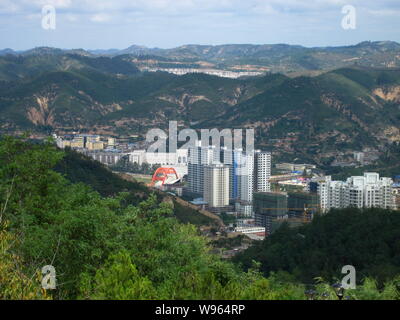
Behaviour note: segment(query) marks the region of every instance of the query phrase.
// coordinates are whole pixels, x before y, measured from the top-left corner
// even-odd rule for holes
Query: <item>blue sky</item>
[[[214,44],[241,43],[267,44],[278,43],[300,44],[306,46],[330,46],[354,44],[366,40],[391,40],[400,42],[400,0],[202,0],[0,0],[0,48],[10,48],[21,50],[39,46],[49,46],[63,48],[103,49],[114,48],[125,48],[133,44],[151,47],[169,48],[187,44]],[[343,5],[351,5],[355,7],[357,20],[355,30],[344,30],[341,26]],[[56,30],[44,30],[41,25],[43,5],[53,5],[56,10]]]

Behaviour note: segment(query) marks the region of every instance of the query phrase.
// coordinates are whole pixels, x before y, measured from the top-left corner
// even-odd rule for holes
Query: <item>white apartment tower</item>
[[[271,188],[269,180],[271,176],[271,153],[267,152],[262,152],[257,150],[255,154],[255,192],[270,192]]]
[[[200,140],[197,145],[189,148],[188,153],[188,183],[189,191],[198,194],[203,194],[204,188],[204,167],[208,165],[214,164],[219,162],[219,150],[212,146],[204,147],[200,145]]]
[[[213,165],[204,166],[204,186],[203,197],[205,202],[207,202],[209,207],[217,208],[224,207],[229,205],[229,167],[222,164],[217,164]]]
[[[238,176],[239,188],[238,193],[240,201],[248,202],[252,202],[253,198],[254,186],[254,153],[242,153],[239,158],[239,167],[237,172]]]

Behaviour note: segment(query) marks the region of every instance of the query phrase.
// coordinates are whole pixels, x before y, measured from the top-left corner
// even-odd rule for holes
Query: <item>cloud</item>
[[[94,14],[96,15],[91,16],[90,21],[95,22],[101,23],[110,21],[112,17],[107,14],[101,13],[98,14]]]
[[[384,9],[379,9],[377,10],[368,10],[369,13],[375,16],[383,17],[390,16],[400,16],[400,10]]]
[[[66,20],[70,22],[74,22],[78,20],[78,17],[75,15],[73,15],[67,14],[65,18],[66,18]]]
[[[337,42],[345,43],[367,40],[390,38],[399,42],[400,36],[395,34],[399,26],[400,0],[176,0],[0,0],[0,35],[4,46],[26,46],[30,43],[47,43],[51,33],[44,33],[40,27],[41,14],[43,5],[52,5],[56,8],[57,18],[57,38],[53,43],[60,43],[59,47],[72,46],[105,47],[126,47],[133,43],[141,43],[150,46],[161,46],[168,47],[188,43],[237,43],[244,42],[265,43],[284,42],[308,45],[322,45],[334,43],[334,37],[338,38]],[[359,20],[357,31],[344,33],[340,24],[342,17],[342,7],[347,4],[355,6]],[[22,36],[16,36],[17,29]]]
[[[238,15],[251,13],[270,14],[276,14],[283,13],[288,14],[325,12],[331,10],[340,10],[341,7],[347,4],[353,5],[360,9],[383,10],[400,9],[400,1],[396,0],[284,0],[174,0],[12,0],[0,0],[0,12],[20,11],[33,13],[45,5],[52,5],[66,13],[73,14],[125,14],[129,12],[143,12],[153,15],[158,15],[179,14],[183,16],[188,14],[193,15],[200,13],[215,12],[232,12]]]

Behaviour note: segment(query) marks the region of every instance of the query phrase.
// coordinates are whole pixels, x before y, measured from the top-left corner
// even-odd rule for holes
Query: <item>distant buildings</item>
[[[219,163],[219,154],[215,147],[207,147],[201,146],[200,141],[196,146],[189,148],[188,153],[188,190],[192,193],[203,197],[204,187],[204,167],[213,164]]]
[[[302,172],[306,170],[315,169],[316,167],[315,165],[309,164],[304,164],[286,163],[277,163],[275,166],[277,169],[289,172]]]
[[[317,193],[309,192],[288,192],[288,209],[289,213],[300,215],[306,212],[311,215],[317,213],[319,210],[319,197]]]
[[[299,192],[258,192],[254,194],[254,201],[255,221],[257,226],[265,227],[266,234],[272,234],[283,222],[287,221],[291,226],[295,225],[296,226],[302,223],[311,221],[312,217],[318,210],[319,201],[318,200],[318,195],[313,193]]]
[[[288,219],[288,197],[286,193],[259,192],[254,194],[254,201],[255,221],[257,226],[264,227],[266,231],[266,234],[270,234],[280,226],[280,224]]]
[[[69,134],[71,135],[55,136],[57,145],[60,148],[70,147],[106,165],[115,165],[123,158],[132,163],[136,163],[140,165],[144,164],[166,166],[174,168],[180,178],[187,175],[188,155],[188,149],[178,149],[175,153],[161,152],[148,152],[144,149],[136,150],[132,144],[126,143],[121,143],[120,139],[116,139],[112,137],[101,137],[100,135],[78,134]]]
[[[241,149],[230,149],[223,147],[218,149],[214,146],[202,146],[200,141],[196,146],[189,148],[188,163],[188,192],[202,196],[206,192],[205,188],[208,186],[205,180],[205,168],[211,165],[223,164],[228,169],[228,195],[230,204],[235,204],[235,211],[245,216],[253,216],[253,193],[258,190],[265,191],[270,191],[269,179],[271,172],[271,154],[259,151],[246,152]],[[213,203],[209,203],[209,207],[213,208]]]
[[[188,149],[177,149],[176,152],[156,152],[148,152],[145,150],[134,150],[127,153],[129,157],[129,161],[132,163],[136,163],[140,165],[144,163],[151,165],[157,165],[169,167],[174,168],[180,178],[188,174]]]
[[[325,212],[332,208],[345,208],[349,207],[366,208],[372,208],[370,207],[396,209],[394,192],[393,191],[393,180],[390,178],[380,177],[378,173],[364,173],[364,176],[353,176],[344,181],[332,181],[330,176],[325,177],[325,181],[319,182],[318,187],[318,191],[320,198],[320,203],[321,209]]]
[[[56,142],[58,147],[61,148],[69,147],[73,149],[81,149],[96,150],[100,150],[104,149],[104,144],[101,140],[99,135],[91,135],[81,134],[79,135],[66,135],[63,137],[56,137]]]
[[[354,157],[355,161],[359,162],[362,166],[364,163],[364,156],[365,156],[364,152],[354,152]]]
[[[229,206],[229,168],[222,164],[212,164],[204,167],[204,182],[203,197],[210,207],[215,208],[221,208]]]
[[[209,69],[187,68],[152,68],[146,67],[141,69],[142,71],[153,72],[158,72],[158,71],[171,73],[177,75],[183,75],[193,73],[201,73],[221,77],[235,79],[241,77],[260,76],[266,73],[263,72],[251,71],[230,71],[214,69]]]

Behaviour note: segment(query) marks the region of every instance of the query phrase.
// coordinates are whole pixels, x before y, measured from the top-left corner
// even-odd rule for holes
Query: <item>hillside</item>
[[[67,149],[66,148],[64,157],[56,165],[54,169],[61,174],[72,183],[82,183],[89,186],[98,192],[103,196],[114,196],[121,192],[128,192],[132,194],[131,200],[139,201],[147,198],[150,193],[149,189],[145,185],[138,183],[128,181],[121,178],[117,175],[113,173],[101,163],[93,160],[77,152]]]
[[[330,164],[340,153],[348,153],[368,147],[377,152],[385,152],[391,143],[400,141],[400,69],[392,68],[349,67],[334,70],[313,77],[305,76],[290,78],[280,74],[268,74],[262,77],[243,79],[230,79],[202,74],[190,74],[179,76],[163,72],[151,73],[139,73],[124,67],[124,58],[94,57],[74,55],[52,54],[57,63],[50,63],[36,76],[27,75],[33,70],[20,63],[22,80],[0,82],[0,107],[1,131],[10,133],[28,130],[40,132],[50,132],[55,130],[59,132],[83,131],[104,134],[124,135],[129,134],[145,134],[150,127],[168,128],[168,120],[178,120],[184,127],[207,128],[218,128],[251,127],[256,129],[257,146],[275,151],[277,158],[297,158],[322,165]],[[60,66],[64,60],[85,65],[61,70]],[[5,56],[9,59],[26,59],[22,57]],[[47,59],[45,55],[38,55],[37,59]],[[126,74],[115,73],[126,69]]]
[[[245,273],[229,262],[211,253],[212,249],[193,225],[180,223],[173,216],[173,209],[170,203],[158,201],[156,196],[149,196],[146,200],[134,205],[127,203],[127,193],[112,197],[102,197],[83,184],[72,184],[52,169],[62,158],[64,154],[49,143],[33,144],[17,138],[3,137],[0,141],[0,281],[0,299],[23,300],[53,299],[58,300],[184,300],[285,300],[306,300],[306,286],[294,280],[292,276],[282,272],[265,277],[259,272],[256,264]],[[352,250],[357,249],[352,241],[355,237],[374,230],[371,226],[384,227],[386,233],[376,239],[370,237],[366,244],[374,246],[384,252],[371,260],[380,268],[397,244],[393,239],[398,234],[393,231],[399,223],[383,212],[361,225],[370,227],[361,229],[348,239]],[[377,288],[373,278],[366,278],[364,284],[346,293],[350,299],[398,299],[399,294],[395,278],[387,281],[384,286]],[[56,285],[50,290],[42,289],[41,267],[50,265],[56,270]],[[337,300],[334,290],[327,282],[315,284],[315,299]],[[307,232],[304,243],[311,242],[316,251],[322,244],[314,242],[320,235]],[[363,219],[357,219],[357,223],[350,219],[349,231],[359,226]],[[287,257],[288,252],[278,247],[275,253],[281,255],[281,261]],[[334,267],[328,266],[318,271],[323,275]],[[335,237],[321,238],[332,241]],[[282,243],[291,239],[284,237]],[[338,230],[332,227],[330,232]],[[297,254],[304,253],[300,249]]]
[[[106,52],[87,52],[83,50],[64,50],[52,48],[37,48],[23,52],[4,51],[0,58],[0,132],[12,134],[28,130],[41,133],[82,131],[109,135],[145,134],[151,127],[168,128],[168,120],[177,120],[181,126],[198,128],[256,128],[257,147],[273,151],[275,159],[291,161],[295,159],[315,163],[322,167],[329,166],[336,159],[351,157],[352,152],[367,148],[383,156],[393,142],[400,142],[400,70],[397,63],[400,45],[394,42],[364,42],[354,46],[321,48],[308,48],[286,45],[236,45],[204,46],[190,45],[172,49],[151,49],[135,46],[123,51]],[[246,58],[267,61],[289,76],[279,73],[268,73],[262,77],[231,79],[195,73],[178,76],[164,72],[141,72],[138,67],[149,62],[156,67],[204,67],[229,69],[228,64],[246,65]],[[300,70],[319,70],[312,76],[293,76]],[[292,62],[294,73],[287,72]]]
[[[316,77],[300,77],[287,80],[242,103],[235,106],[224,115],[208,122],[206,126],[221,126],[228,121],[232,126],[243,127],[254,127],[257,131],[258,143],[266,148],[283,147],[285,153],[294,157],[298,156],[305,160],[322,164],[330,158],[337,156],[339,151],[354,150],[360,150],[365,147],[375,148],[379,150],[385,150],[387,144],[400,140],[400,70],[389,70],[354,67],[332,71]]]
[[[49,48],[46,50],[32,50],[20,55],[14,55],[10,54],[4,55],[0,55],[0,80],[11,81],[31,79],[47,72],[65,71],[87,72],[94,71],[115,75],[131,75],[139,72],[135,65],[118,57],[96,57],[84,55],[77,51],[65,52],[59,49],[53,49]]]
[[[170,49],[151,49],[143,47],[134,46],[112,54],[129,54],[134,56],[151,55],[170,59],[176,62],[196,63],[200,66],[205,63],[218,68],[257,70],[267,70],[271,72],[278,72],[288,74],[293,74],[314,71],[329,70],[354,65],[373,67],[400,67],[399,57],[400,49],[400,44],[391,41],[373,42],[366,41],[356,45],[336,47],[322,47],[308,48],[297,45],[277,44],[270,45],[232,44],[211,46],[207,45],[187,45]],[[159,66],[164,65],[159,62]]]
[[[217,217],[210,218],[189,205],[182,200],[176,199],[171,199],[171,197],[159,191],[149,189],[145,184],[130,180],[125,179],[114,173],[101,163],[93,160],[84,155],[67,148],[63,157],[54,167],[55,171],[63,175],[66,179],[72,183],[80,183],[90,187],[104,197],[114,197],[123,192],[127,192],[128,196],[125,199],[126,204],[136,205],[145,200],[153,193],[157,196],[157,200],[160,202],[164,201],[173,203],[173,215],[182,223],[189,223],[198,226],[218,226],[219,221]]]
[[[264,44],[260,45],[244,44],[206,45],[197,45],[191,44],[169,49],[149,48],[142,46],[134,45],[122,50],[115,49],[103,50],[90,50],[86,51],[82,49],[62,50],[56,48],[40,47],[25,51],[16,52],[10,49],[0,50],[0,57],[7,58],[14,56],[24,59],[28,65],[35,64],[38,56],[54,59],[63,55],[74,56],[73,60],[81,60],[72,63],[80,65],[87,63],[86,58],[99,58],[101,63],[107,63],[106,57],[122,60],[119,65],[132,69],[132,64],[138,63],[141,67],[172,68],[196,68],[203,69],[210,68],[237,71],[254,71],[280,73],[293,76],[301,74],[316,74],[326,71],[355,65],[369,67],[378,67],[391,68],[400,67],[400,44],[392,41],[365,41],[355,45],[331,47],[304,47],[299,45],[277,44]],[[14,77],[10,72],[0,73],[0,79],[6,77]],[[71,61],[65,61],[59,65],[69,68]],[[18,65],[14,70],[20,70]],[[81,59],[75,58],[80,55]]]
[[[304,283],[312,283],[315,277],[322,277],[326,280],[333,281],[337,278],[341,278],[341,268],[345,265],[353,265],[356,269],[358,282],[368,276],[375,278],[381,283],[400,274],[400,242],[398,237],[400,225],[400,212],[380,209],[370,209],[362,211],[354,208],[340,210],[334,210],[323,216],[316,216],[310,224],[297,228],[290,229],[286,224],[268,238],[235,257],[234,260],[246,269],[252,266],[252,260],[260,262],[262,270],[267,277],[270,272],[283,271],[289,272]]]
[[[41,129],[50,127],[55,129],[76,130],[95,126],[97,130],[111,131],[116,130],[134,133],[155,125],[164,125],[168,119],[182,120],[188,123],[209,118],[210,112],[222,114],[229,108],[239,102],[254,96],[270,85],[269,78],[244,81],[227,79],[200,74],[194,75],[190,74],[181,77],[165,73],[146,73],[127,77],[123,77],[86,69],[87,70],[54,71],[42,74],[32,80],[28,79],[16,82],[0,82],[0,116],[3,130],[32,129]],[[283,76],[274,76],[273,81],[284,78]]]

